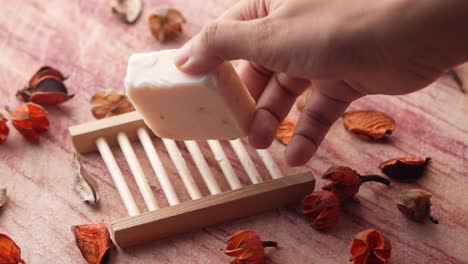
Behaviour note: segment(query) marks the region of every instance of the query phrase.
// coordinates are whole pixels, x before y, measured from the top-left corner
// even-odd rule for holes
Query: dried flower
[[[9,129],[6,123],[8,121],[0,112],[0,145],[3,144],[6,140],[9,134]]]
[[[49,122],[46,111],[44,108],[37,104],[29,102],[22,105],[18,107],[11,112],[13,125],[28,141],[34,142],[38,140],[40,134],[47,132],[49,127]]]
[[[7,200],[7,189],[2,187],[0,187],[0,210],[4,206]]]
[[[344,114],[343,119],[346,130],[354,134],[360,138],[371,141],[383,138],[385,135],[389,135],[393,132],[396,127],[395,121],[387,115],[381,112],[375,111],[349,111]]]
[[[73,165],[75,178],[74,189],[81,197],[84,202],[90,205],[94,206],[98,204],[99,200],[99,196],[96,190],[96,182],[89,176],[87,172],[82,165],[78,154],[74,155]]]
[[[306,104],[309,100],[313,93],[313,91],[312,87],[310,87],[304,91],[296,100],[296,107],[298,111],[302,113],[304,109]]]
[[[248,230],[243,230],[236,233],[228,238],[228,244],[224,252],[226,255],[231,256],[236,258],[230,263],[235,264],[258,264],[263,262],[265,256],[264,247],[277,247],[277,243],[272,241],[261,241],[260,237],[254,231]]]
[[[435,224],[438,224],[438,220],[434,219],[431,215],[430,211],[431,203],[431,198],[432,194],[423,190],[419,189],[408,189],[403,191],[399,194],[399,198],[401,202],[397,204],[398,209],[405,215],[409,218],[419,222],[423,222],[427,218]]]
[[[72,226],[72,230],[74,234],[77,244],[83,256],[89,264],[97,264],[106,263],[108,259],[110,248],[111,243],[110,236],[108,230],[104,224],[88,224],[86,225]]]
[[[340,209],[339,200],[332,192],[328,191],[317,191],[312,193],[305,197],[302,203],[302,210],[304,215],[309,222],[312,227],[316,229],[323,229],[335,226],[338,221]]]
[[[422,176],[431,158],[411,157],[407,157],[403,158],[392,159],[382,163],[379,167],[382,172],[392,178],[403,180],[406,179],[413,179],[418,178]]]
[[[17,92],[17,97],[21,100],[28,102],[33,102],[42,105],[56,105],[67,101],[72,98],[73,98],[74,94],[68,94],[68,91],[66,87],[63,83],[66,79],[60,71],[51,67],[47,66],[43,66],[33,75],[29,82],[28,86]]]
[[[176,10],[178,9],[171,8],[165,5],[163,5],[155,8],[151,13],[148,20],[149,26],[152,34],[158,41],[162,42],[173,39],[177,38],[182,32],[182,26],[185,22],[185,19],[180,11]]]
[[[142,0],[112,0],[111,4],[113,13],[120,19],[125,22],[130,24],[135,23],[140,16],[141,12],[142,12],[143,6]]]
[[[390,184],[389,180],[378,175],[361,175],[351,168],[346,166],[332,166],[323,174],[322,179],[328,180],[331,182],[321,188],[325,190],[332,191],[337,197],[341,201],[351,198],[358,192],[360,187],[362,183],[370,181],[374,181],[382,183],[386,185]]]
[[[367,229],[357,234],[353,239],[351,245],[351,256],[350,261],[354,261],[354,264],[380,264],[387,263],[390,258],[392,249],[391,244],[389,239],[380,232],[374,229]]]
[[[21,257],[21,250],[19,246],[8,236],[4,234],[0,233],[0,263],[11,264],[26,264],[26,263]]]
[[[296,127],[296,122],[288,119],[285,119],[280,125],[277,130],[276,135],[276,139],[279,140],[282,144],[287,145],[290,141],[292,137]]]
[[[95,118],[100,119],[133,111],[134,109],[132,104],[129,100],[127,96],[119,91],[109,89],[107,90],[103,90],[98,92],[92,97],[90,102],[92,107],[91,112]]]

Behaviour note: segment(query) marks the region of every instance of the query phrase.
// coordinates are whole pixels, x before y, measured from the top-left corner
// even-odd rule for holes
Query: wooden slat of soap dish
[[[296,202],[313,190],[315,182],[310,172],[287,177],[283,177],[281,171],[267,150],[257,150],[259,155],[272,179],[264,182],[241,140],[230,141],[232,147],[253,185],[242,186],[219,141],[209,139],[208,144],[212,152],[232,190],[220,193],[219,186],[212,174],[203,154],[195,141],[186,141],[185,143],[211,195],[203,198],[174,140],[162,139],[164,147],[168,151],[186,189],[193,200],[181,203],[155,148],[145,123],[136,111],[125,114],[74,126],[69,129],[75,149],[81,154],[96,151],[100,153],[126,209],[130,216],[114,222],[111,226],[117,244],[122,248],[174,235],[261,212]],[[130,142],[139,140],[143,147],[170,206],[160,210]],[[139,190],[143,196],[149,212],[141,213],[131,193],[111,150],[111,146],[120,146]]]

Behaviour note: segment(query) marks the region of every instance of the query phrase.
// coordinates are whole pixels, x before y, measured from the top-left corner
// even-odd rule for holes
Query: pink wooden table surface
[[[145,1],[145,10],[140,21],[134,26],[124,25],[112,15],[108,1],[25,0],[21,1],[2,1],[0,8],[0,106],[16,106],[18,102],[15,97],[16,90],[23,87],[33,72],[45,64],[59,68],[70,77],[66,82],[71,91],[76,94],[75,98],[59,107],[48,107],[51,123],[50,132],[44,135],[38,145],[29,144],[10,126],[12,131],[6,144],[0,146],[0,185],[8,187],[8,205],[0,213],[0,232],[10,234],[21,247],[26,263],[85,263],[76,245],[70,229],[71,225],[99,222],[109,223],[127,214],[103,163],[97,154],[86,155],[83,160],[91,175],[97,179],[102,200],[99,208],[93,209],[84,204],[72,189],[73,175],[71,164],[73,151],[67,127],[92,120],[88,100],[93,93],[104,88],[122,89],[128,56],[133,53],[178,47],[205,24],[219,15],[235,1],[195,0]],[[357,232],[374,226],[389,236],[393,246],[392,263],[468,263],[468,96],[460,93],[451,79],[445,76],[425,90],[405,96],[371,96],[357,101],[350,107],[381,110],[394,117],[398,126],[390,141],[385,144],[374,144],[361,141],[344,131],[341,119],[335,124],[313,159],[303,168],[287,168],[282,159],[283,146],[275,142],[271,149],[285,174],[311,170],[317,177],[332,164],[346,164],[363,173],[379,173],[377,167],[381,161],[400,156],[429,156],[433,159],[425,176],[415,183],[394,183],[390,188],[372,183],[364,185],[358,195],[362,203],[347,205],[337,226],[326,232],[318,232],[309,227],[305,221],[291,209],[281,209],[123,251],[113,251],[111,263],[228,263],[230,259],[222,254],[226,238],[240,229],[254,229],[265,239],[279,241],[280,249],[269,251],[267,263],[347,263],[350,241]],[[183,12],[187,19],[184,36],[177,41],[166,45],[159,45],[148,32],[146,20],[150,7],[162,3],[169,3]],[[433,215],[440,220],[440,225],[420,224],[409,221],[398,212],[395,205],[400,190],[413,187],[425,189],[433,193]],[[166,153],[158,140],[157,145],[183,201],[189,199]],[[147,175],[160,204],[167,205],[162,191],[153,174]],[[116,155],[132,190],[136,194],[137,189],[120,152],[116,151]],[[228,154],[243,182],[247,184],[247,177],[229,149]],[[151,168],[141,146],[134,145],[145,169]],[[216,165],[211,162],[224,191],[228,187]],[[461,77],[468,83],[468,66],[458,68]],[[144,204],[140,195],[135,196],[142,210]],[[200,176],[195,173],[196,181],[202,186]],[[262,176],[266,177],[266,170],[259,166]],[[202,144],[203,152],[209,153],[207,145]],[[252,152],[256,163],[260,164],[259,157]],[[195,170],[193,163],[189,163],[190,169]],[[206,187],[202,187],[202,192],[207,195]]]

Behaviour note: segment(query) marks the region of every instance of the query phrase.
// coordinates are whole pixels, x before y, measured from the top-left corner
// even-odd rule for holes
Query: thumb
[[[238,21],[218,20],[204,27],[202,31],[195,36],[181,48],[178,51],[175,58],[175,64],[183,71],[190,74],[202,74],[212,70],[216,66],[227,60],[243,59],[256,62],[261,64],[264,61],[271,55],[271,48],[265,47],[274,41],[270,41],[271,35],[270,26],[266,19],[258,19],[247,21]]]

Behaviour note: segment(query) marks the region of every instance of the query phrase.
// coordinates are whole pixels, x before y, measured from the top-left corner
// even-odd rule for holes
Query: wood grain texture
[[[0,184],[8,188],[9,202],[0,214],[0,231],[9,234],[21,246],[24,259],[29,263],[85,263],[75,243],[70,229],[72,225],[100,222],[108,223],[127,215],[103,163],[95,153],[83,157],[84,165],[97,180],[102,201],[100,208],[92,209],[81,203],[79,196],[72,191],[73,177],[71,165],[73,150],[67,127],[92,120],[88,103],[92,94],[103,88],[122,89],[128,57],[133,53],[178,47],[205,24],[219,15],[236,1],[191,1],[185,0],[145,1],[145,10],[140,21],[134,27],[123,24],[112,15],[108,1],[25,0],[21,1],[3,1],[0,11],[0,106],[18,104],[15,94],[39,67],[45,63],[58,68],[71,77],[65,82],[77,96],[60,107],[48,107],[51,121],[50,132],[44,135],[38,145],[27,143],[13,128],[7,143],[0,147]],[[268,251],[268,263],[347,263],[349,244],[354,234],[367,228],[376,227],[387,235],[393,244],[392,263],[468,263],[468,117],[468,96],[460,93],[449,76],[445,76],[424,90],[406,96],[369,96],[353,103],[350,109],[373,109],[386,112],[397,121],[397,129],[387,143],[373,144],[359,140],[345,131],[341,119],[335,124],[312,160],[304,168],[288,168],[282,158],[284,147],[276,141],[272,147],[273,155],[286,175],[311,170],[317,177],[332,164],[347,164],[362,173],[377,173],[380,162],[394,157],[427,155],[433,158],[426,175],[414,184],[396,183],[388,187],[372,183],[365,184],[359,192],[360,204],[350,204],[345,207],[338,226],[326,232],[318,232],[310,228],[305,221],[292,210],[282,209],[205,229],[113,254],[111,263],[227,263],[231,259],[218,250],[225,247],[226,238],[232,233],[245,228],[256,230],[263,239],[279,241],[281,249]],[[151,7],[160,3],[169,3],[182,11],[187,17],[184,36],[177,41],[164,45],[158,44],[147,29],[146,18]],[[419,224],[406,220],[396,208],[397,195],[403,188],[421,188],[433,193],[433,213],[440,221],[439,225]],[[161,151],[161,155],[182,201],[190,200],[166,152]],[[248,178],[227,142],[222,142],[243,185],[248,184]],[[230,189],[212,155],[206,157],[223,191]],[[133,193],[137,194],[137,187],[133,180],[120,152],[116,151],[116,157]],[[147,175],[160,206],[167,206],[163,193],[153,173]],[[135,150],[145,171],[152,171],[141,146],[136,145]],[[204,196],[209,194],[193,163],[188,163]],[[468,84],[468,66],[461,66],[458,70],[462,79]],[[248,149],[256,164],[262,163],[255,151]],[[145,204],[141,196],[135,195],[138,204],[142,210]],[[260,175],[266,179],[267,170],[258,165]],[[200,144],[203,153],[210,153],[208,144]],[[185,157],[189,159],[185,146],[179,145]],[[164,149],[160,141],[154,141],[159,150]],[[296,118],[298,113],[292,112],[291,117]]]

